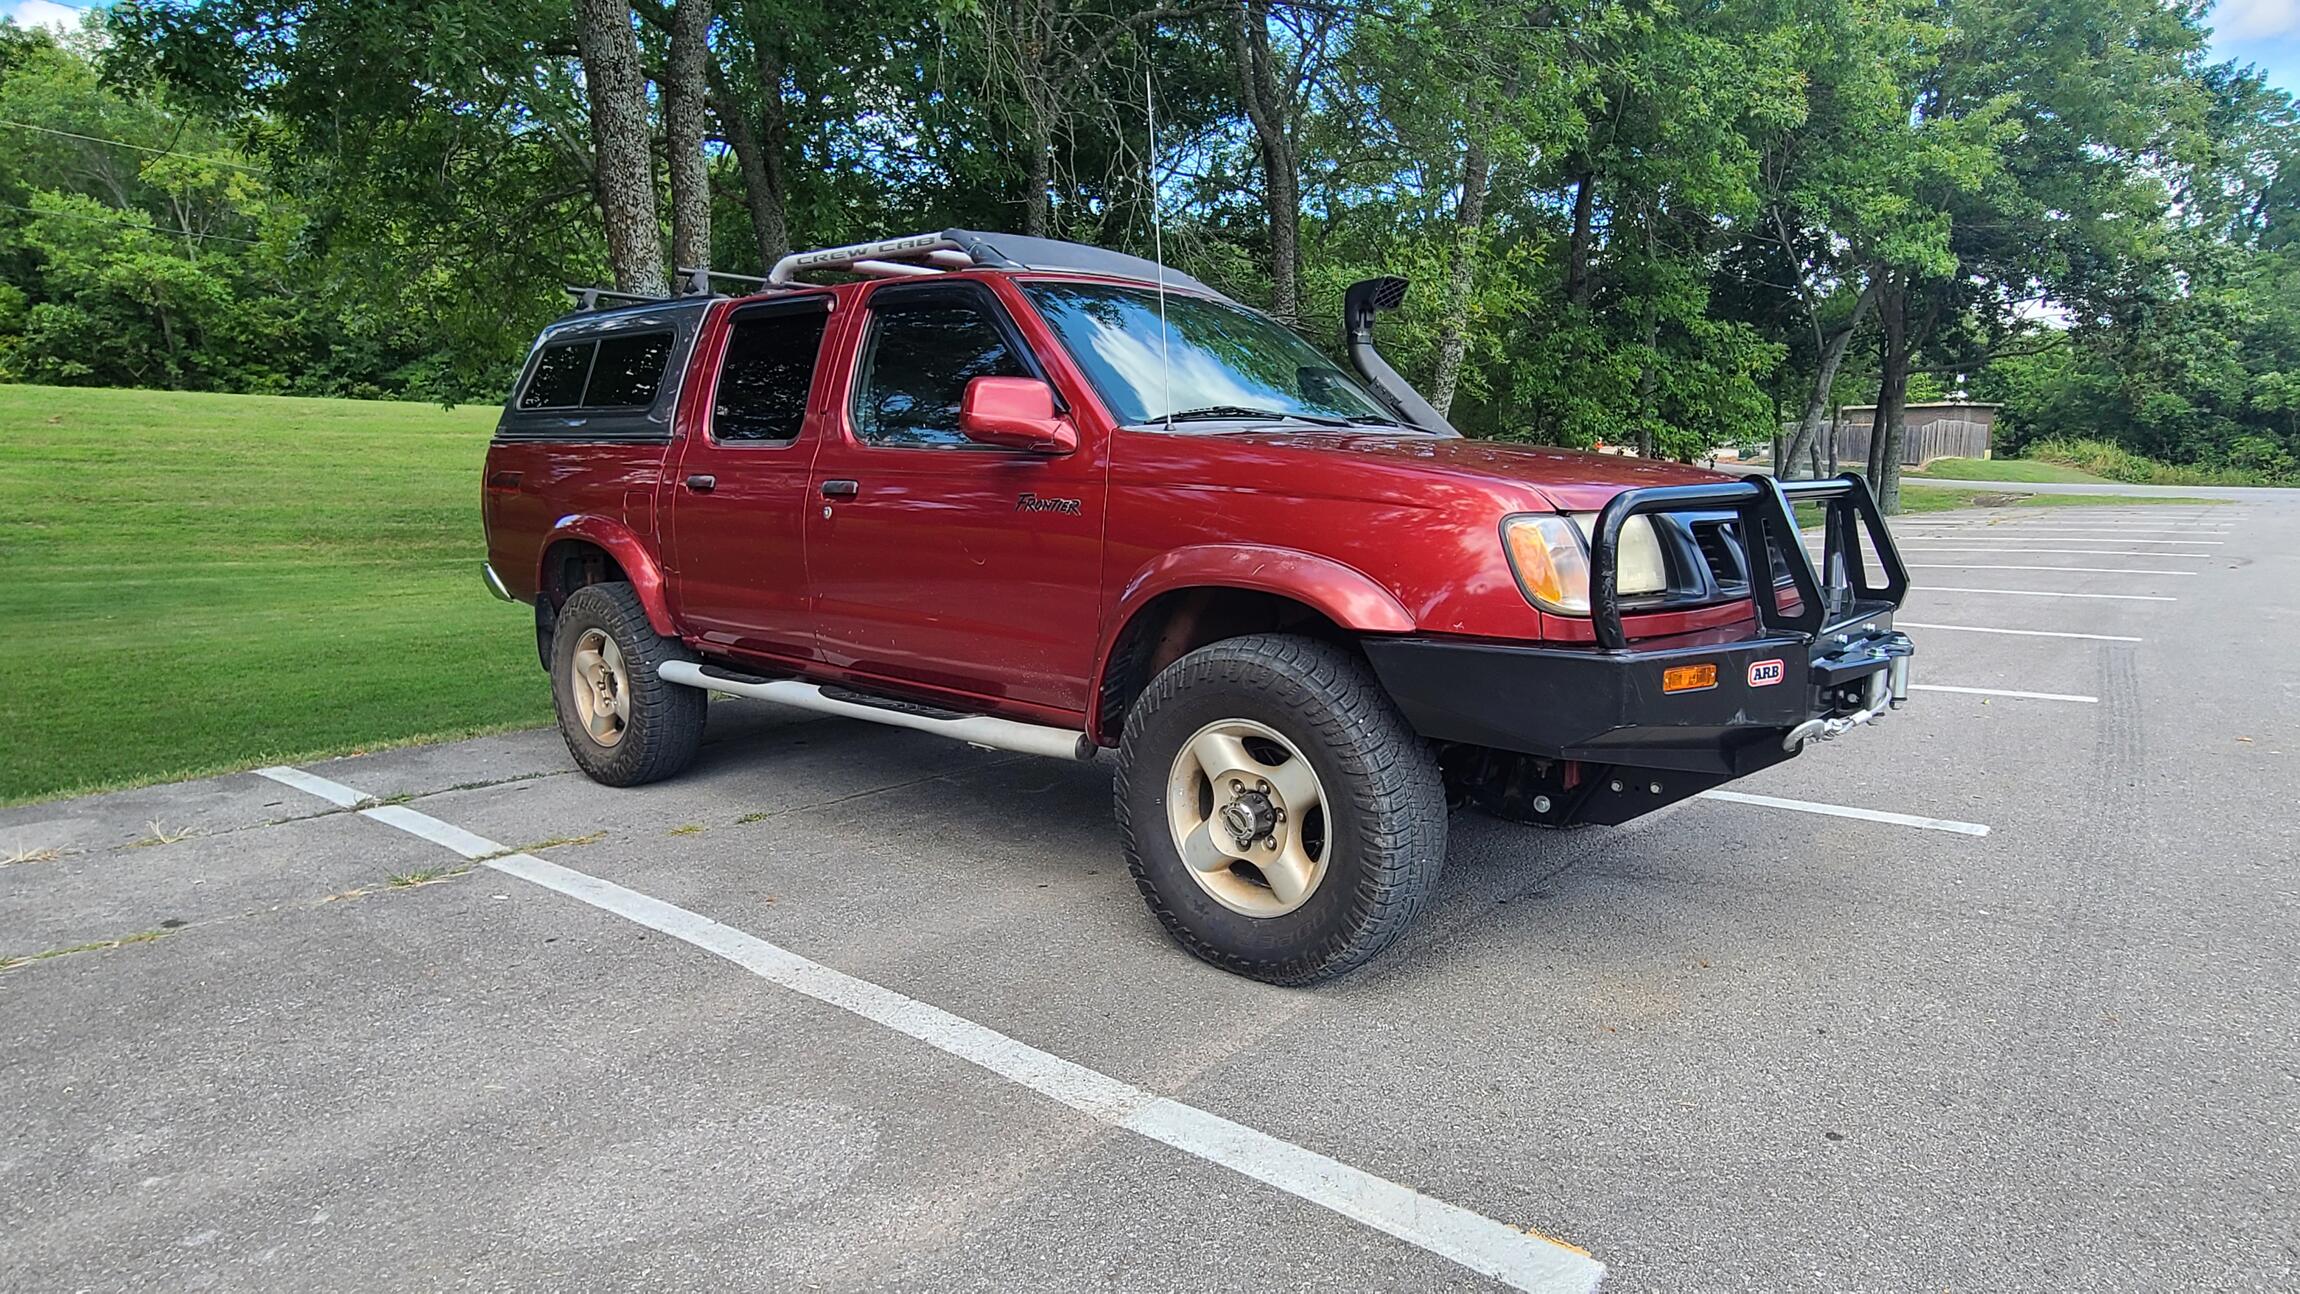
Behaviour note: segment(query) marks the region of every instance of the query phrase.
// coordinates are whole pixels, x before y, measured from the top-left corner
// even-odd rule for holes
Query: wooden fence
[[[1920,466],[1942,457],[1986,458],[1990,448],[1990,429],[1987,423],[1954,419],[1937,419],[1921,424],[1905,425],[1901,461],[1906,466]],[[1837,463],[1866,463],[1871,426],[1866,419],[1839,423],[1834,429],[1834,446]],[[1784,441],[1795,434],[1795,424],[1784,424]],[[1832,440],[1831,428],[1823,427],[1820,437],[1825,442]],[[1828,443],[1818,447],[1825,457],[1829,451]]]

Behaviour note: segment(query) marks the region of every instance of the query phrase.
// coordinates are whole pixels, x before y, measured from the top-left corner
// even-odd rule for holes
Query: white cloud
[[[60,33],[76,32],[81,27],[82,9],[48,0],[16,0],[14,4],[0,3],[0,12],[13,17],[18,26],[23,28],[48,27]]]
[[[2221,40],[2263,39],[2300,33],[2300,0],[2222,0],[2209,15],[2215,34]]]

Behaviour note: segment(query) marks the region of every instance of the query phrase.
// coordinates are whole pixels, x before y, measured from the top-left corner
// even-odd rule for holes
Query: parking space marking
[[[1998,525],[1947,525],[1927,523],[1905,523],[1892,527],[1896,532],[2058,536],[2080,537],[2085,536],[2147,535],[2154,536],[2208,536],[2224,540],[2232,531],[2224,529],[2206,529],[2187,527],[2157,527],[2135,528],[2113,526],[2056,528]]]
[[[2143,639],[2133,636],[2097,634],[2076,632],[1987,627],[1904,621],[1896,619],[1894,627],[2021,636],[2028,636],[2130,643],[2141,643]]]
[[[2229,540],[2145,540],[2136,536],[2119,536],[2113,540],[2089,540],[2083,536],[2041,536],[2055,545],[2175,545],[2179,547],[2229,547]],[[1906,536],[1912,540],[1923,540],[1941,545],[1961,545],[1972,540],[2007,540],[2014,537],[2000,531],[1964,531],[1964,533],[1929,533],[1925,536]],[[1900,538],[1900,531],[1895,531],[1892,538]]]
[[[1909,684],[1911,690],[2036,700],[2094,704],[2098,704],[2098,698],[2093,696],[1959,686],[1927,684]]]
[[[1698,792],[1698,798],[1836,817],[1862,820],[1979,837],[1989,835],[1991,828],[1982,824],[1904,814],[1716,789]]]
[[[2140,568],[2099,568],[2080,566],[1967,563],[1919,563],[1904,563],[1911,569],[2015,570],[2020,571],[2060,571],[2084,573],[2109,573],[2193,577],[2199,573],[2195,571]]]
[[[2117,544],[2134,544],[2160,546],[2228,546],[2221,540],[2121,537],[2097,539],[2058,534],[2044,537],[2049,543],[2094,545]],[[1985,540],[2000,540],[2016,537],[2000,531],[1988,532],[1915,534],[1906,537],[1926,542],[1967,543]]]
[[[321,778],[292,767],[279,766],[256,770],[259,775],[323,799],[344,808],[351,808],[370,799],[360,793],[327,779]]]
[[[691,944],[775,984],[930,1045],[1106,1124],[1135,1133],[1286,1192],[1517,1289],[1542,1294],[1585,1294],[1598,1288],[1606,1267],[1586,1252],[1421,1193],[1268,1134],[1087,1068],[871,982],[837,971],[695,912],[497,843],[403,805],[360,809],[360,815],[437,843],[471,860]],[[257,769],[258,774],[347,808],[370,802],[370,796],[296,768]]]
[[[1950,554],[2019,554],[2044,553],[2089,556],[2140,556],[2152,559],[2209,561],[2218,555],[2181,553],[2131,549],[2104,549],[2037,547],[2023,545],[2016,547],[1938,547],[1900,546],[1901,553]]]
[[[2010,589],[1930,585],[1917,586],[1920,591],[1935,592],[1995,594],[2101,600],[2135,600],[2161,602],[2178,601],[2176,597],[2165,595],[2143,595]]]

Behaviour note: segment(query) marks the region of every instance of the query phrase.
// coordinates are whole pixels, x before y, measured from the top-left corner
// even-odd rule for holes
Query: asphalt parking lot
[[[611,792],[578,776],[549,730],[0,811],[0,907],[0,952],[19,958],[0,981],[0,1283],[12,1289],[499,1287],[1004,1290],[1582,1289],[1631,1290],[2300,1290],[2300,670],[2300,501],[2272,491],[2235,505],[2026,509],[1911,517],[1896,527],[1918,586],[1902,616],[1921,650],[1909,709],[1732,788],[1764,800],[1697,799],[1627,827],[1547,835],[1461,812],[1437,906],[1368,971],[1317,990],[1284,991],[1212,971],[1167,943],[1126,877],[1109,818],[1109,770],[986,752],[896,730],[722,701],[699,767],[671,784]]]

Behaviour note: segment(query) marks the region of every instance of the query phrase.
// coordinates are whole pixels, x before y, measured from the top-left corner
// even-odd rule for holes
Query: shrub
[[[2265,442],[2266,453],[2256,449],[2243,466],[2214,466],[2169,464],[2142,456],[2109,441],[2085,438],[2057,438],[2033,441],[2024,448],[2025,458],[2061,464],[2125,483],[2159,485],[2261,486],[2293,483],[2295,476],[2293,459],[2272,442]]]

